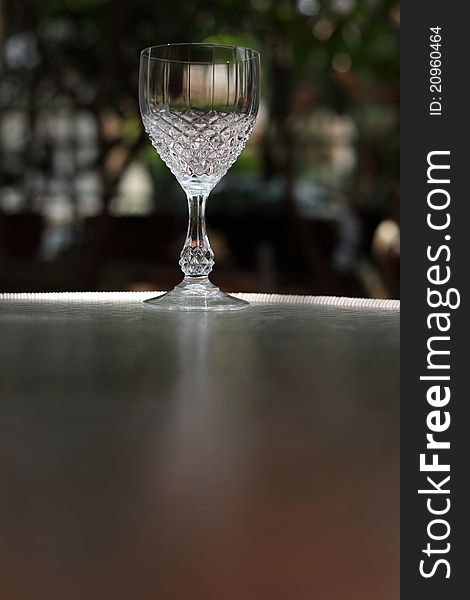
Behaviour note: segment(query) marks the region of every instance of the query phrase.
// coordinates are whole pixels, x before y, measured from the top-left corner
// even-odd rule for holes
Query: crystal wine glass
[[[185,43],[163,45],[146,48],[140,54],[139,92],[140,108],[144,127],[158,153],[174,175],[187,195],[189,211],[189,224],[179,263],[184,274],[184,280],[171,291],[162,296],[146,301],[157,308],[169,310],[231,310],[244,308],[248,303],[224,293],[208,280],[214,264],[214,256],[206,233],[205,208],[208,195],[236,160],[244,147],[255,123],[259,102],[260,61],[258,52],[247,48],[226,45]]]

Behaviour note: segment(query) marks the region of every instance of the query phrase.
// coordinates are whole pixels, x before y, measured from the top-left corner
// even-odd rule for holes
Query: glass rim
[[[226,44],[222,44],[207,42],[182,42],[180,43],[176,43],[158,44],[144,48],[140,53],[141,57],[146,55],[148,59],[171,63],[184,64],[204,65],[219,64],[234,64],[246,62],[260,58],[260,53],[252,48],[242,46]],[[181,60],[159,57],[150,55],[154,49],[161,49],[171,47],[177,47],[179,46],[191,46],[213,48],[223,48],[233,50],[240,50],[247,51],[252,54],[248,58],[227,60],[218,62],[191,60]]]

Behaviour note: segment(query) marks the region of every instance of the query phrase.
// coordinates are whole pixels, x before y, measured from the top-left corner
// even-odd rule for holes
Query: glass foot
[[[214,311],[239,310],[248,307],[249,303],[225,293],[209,281],[208,277],[184,277],[186,278],[171,291],[161,296],[145,300],[144,303],[158,310],[189,311]]]

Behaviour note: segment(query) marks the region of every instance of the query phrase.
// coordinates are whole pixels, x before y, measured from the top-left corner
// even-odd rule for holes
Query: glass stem
[[[189,222],[186,239],[180,255],[179,263],[183,272],[186,277],[207,277],[211,271],[214,264],[214,254],[211,249],[206,231],[205,216],[205,211],[207,195],[188,195]]]

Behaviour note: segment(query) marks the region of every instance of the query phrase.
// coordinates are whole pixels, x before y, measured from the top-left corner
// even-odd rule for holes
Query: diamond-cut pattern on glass
[[[194,277],[204,276],[209,274],[214,266],[213,253],[210,249],[204,249],[200,247],[185,246],[181,253],[179,263],[184,274]]]
[[[160,109],[145,115],[143,119],[145,128],[154,146],[161,157],[182,185],[189,179],[196,178],[202,181],[206,180],[212,187],[221,179],[236,160],[243,149],[254,125],[255,117],[251,115],[210,110],[206,112],[201,110],[193,109],[184,112],[165,109]]]

